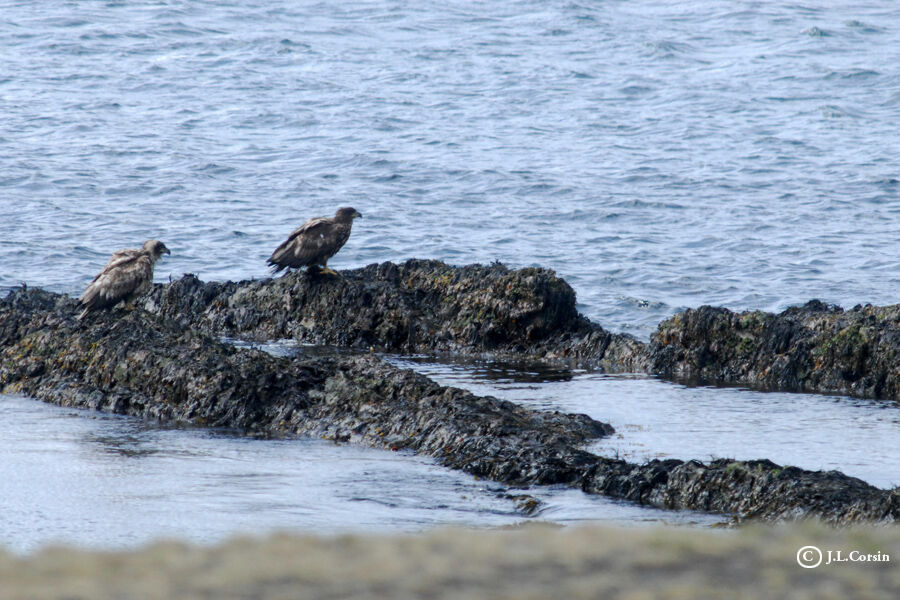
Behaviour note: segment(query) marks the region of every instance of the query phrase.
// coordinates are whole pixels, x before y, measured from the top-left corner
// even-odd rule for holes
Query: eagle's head
[[[151,239],[146,241],[143,245],[142,250],[157,259],[163,254],[171,254],[170,250],[166,247],[164,243],[158,240]]]
[[[342,207],[337,210],[335,216],[335,220],[343,222],[351,222],[355,218],[360,218],[363,216],[357,211],[351,207]]]

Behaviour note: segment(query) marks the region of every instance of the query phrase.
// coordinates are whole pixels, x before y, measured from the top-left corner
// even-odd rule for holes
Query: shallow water
[[[134,418],[55,406],[16,395],[1,395],[0,408],[0,546],[22,554],[54,543],[99,548],[129,548],[162,538],[175,538],[210,544],[240,533],[260,534],[276,530],[330,533],[353,531],[419,531],[441,525],[488,527],[514,524],[526,520],[505,495],[524,493],[439,467],[429,458],[310,439],[257,440],[219,431],[162,428]],[[593,497],[563,487],[527,491],[544,503],[538,518],[562,524],[593,521],[639,524],[713,524],[723,517],[690,513],[674,513]]]
[[[815,470],[838,470],[882,488],[900,487],[900,455],[896,443],[900,436],[900,408],[896,403],[835,396],[750,391],[735,387],[689,387],[642,375],[613,375],[530,365],[522,377],[518,374],[524,365],[461,360],[449,362],[422,357],[389,358],[393,364],[422,372],[441,384],[461,387],[481,395],[491,395],[536,408],[583,413],[613,425],[617,434],[589,445],[590,451],[639,463],[655,458],[701,459],[730,458],[745,460],[766,458],[775,462]]]
[[[22,283],[77,295],[113,251],[156,236],[173,249],[156,270],[157,282],[191,271],[208,280],[263,278],[266,256],[302,220],[351,204],[365,215],[332,265],[338,269],[413,257],[553,268],[575,288],[581,312],[609,329],[648,338],[658,322],[684,307],[712,304],[738,309],[778,310],[814,297],[844,305],[895,303],[900,285],[896,224],[900,208],[897,123],[900,119],[900,7],[886,0],[813,6],[768,1],[684,2],[415,2],[158,1],[0,2],[0,292]],[[519,518],[479,484],[412,457],[301,441],[261,442],[193,430],[169,430],[2,397],[1,447],[4,514],[0,542],[26,548],[59,537],[86,544],[117,544],[173,533],[207,540],[232,527],[411,527],[440,522],[505,523]],[[896,407],[840,398],[684,387],[647,379],[560,372],[549,381],[503,366],[418,364],[418,368],[448,382],[527,403],[586,412],[617,427],[619,436],[597,448],[635,460],[656,456],[766,458],[813,468],[838,468],[882,486],[899,482]],[[647,512],[565,492],[546,491],[551,518],[643,520]],[[421,479],[438,482],[399,493],[382,483]],[[340,473],[371,469],[351,495]],[[138,454],[117,453],[90,436],[115,440]],[[384,486],[385,502],[351,500]],[[504,370],[511,382],[482,374]]]

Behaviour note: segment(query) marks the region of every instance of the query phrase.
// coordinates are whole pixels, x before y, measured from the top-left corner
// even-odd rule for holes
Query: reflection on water
[[[354,348],[306,343],[299,343],[295,340],[287,338],[273,341],[262,342],[227,336],[221,336],[220,339],[223,343],[227,343],[239,348],[246,348],[264,351],[276,357],[294,357],[309,358],[358,355],[367,352]]]
[[[896,442],[900,437],[900,411],[895,404],[847,397],[753,391],[734,387],[692,387],[666,382],[644,375],[572,371],[565,377],[540,379],[547,384],[530,384],[545,369],[531,365],[519,376],[506,364],[495,367],[481,361],[457,360],[449,364],[416,356],[388,358],[396,366],[415,369],[445,385],[459,386],[480,395],[491,395],[533,407],[584,413],[614,426],[616,434],[591,444],[590,451],[639,463],[654,458],[702,459],[723,458],[754,459],[763,458],[812,470],[838,470],[882,488],[900,486],[900,457]],[[486,376],[502,371],[503,377]]]
[[[125,458],[138,458],[152,455],[157,453],[161,450],[153,445],[148,444],[148,440],[141,436],[130,434],[110,434],[106,432],[88,433],[83,438],[85,442],[96,444],[97,448],[100,452],[111,454]]]
[[[481,381],[491,385],[512,386],[520,387],[524,384],[539,384],[555,382],[569,381],[577,374],[582,374],[588,372],[581,369],[571,369],[566,367],[528,360],[515,360],[511,359],[495,360],[475,359],[450,355],[433,356],[429,355],[416,355],[399,358],[393,355],[381,355],[395,365],[428,373],[434,369],[438,372],[457,373],[463,380]],[[539,389],[538,385],[531,389]]]

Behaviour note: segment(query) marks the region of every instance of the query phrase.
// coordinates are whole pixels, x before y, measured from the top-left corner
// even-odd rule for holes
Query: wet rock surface
[[[368,354],[281,358],[253,349],[238,349],[170,317],[163,309],[152,315],[142,310],[102,312],[80,322],[75,319],[79,307],[67,297],[34,289],[15,291],[0,302],[0,391],[18,391],[46,401],[140,416],[165,422],[231,428],[253,435],[309,435],[397,450],[406,449],[435,457],[440,464],[511,485],[559,484],[664,508],[695,509],[766,519],[818,517],[835,524],[862,521],[895,521],[900,515],[900,495],[835,472],[812,472],[762,461],[652,461],[642,466],[597,456],[582,449],[587,441],[613,432],[610,426],[585,416],[529,409],[507,402],[440,385],[412,371],[397,369]],[[177,294],[175,298],[196,299],[198,295]],[[156,298],[168,291],[156,289]]]
[[[660,325],[649,346],[650,370],[665,377],[709,382],[741,384],[766,389],[801,392],[839,393],[862,397],[900,400],[900,305],[882,307],[858,306],[849,310],[812,301],[803,306],[790,308],[777,315],[758,311],[737,313],[725,309],[706,306],[681,312]]]
[[[479,397],[459,389],[443,387],[412,371],[397,369],[370,355],[321,357],[309,359],[277,358],[256,349],[239,349],[203,334],[141,311],[101,313],[80,323],[71,318],[76,306],[72,300],[37,290],[13,294],[0,304],[0,390],[20,392],[62,405],[91,408],[155,419],[164,422],[230,428],[257,435],[301,434],[397,450],[407,448],[437,457],[442,464],[508,483],[570,483],[583,469],[589,455],[577,449],[584,441],[614,432],[610,426],[583,415],[536,411],[493,398]]]

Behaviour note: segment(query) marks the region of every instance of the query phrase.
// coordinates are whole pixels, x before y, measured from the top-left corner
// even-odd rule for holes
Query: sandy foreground
[[[0,552],[0,599],[96,599],[251,598],[255,599],[324,598],[535,598],[777,598],[842,599],[847,598],[900,599],[900,527],[831,529],[809,524],[775,527],[753,527],[736,530],[702,531],[678,528],[624,529],[595,526],[572,528],[536,525],[507,530],[444,529],[416,535],[347,535],[327,537],[282,534],[258,538],[238,538],[210,548],[177,542],[159,542],[132,552],[100,552],[52,547],[26,557]],[[815,546],[822,551],[822,564],[815,568],[800,568],[797,553],[804,546]],[[883,557],[890,560],[828,562],[828,552],[835,558]],[[808,550],[802,557],[815,562],[815,550]]]

